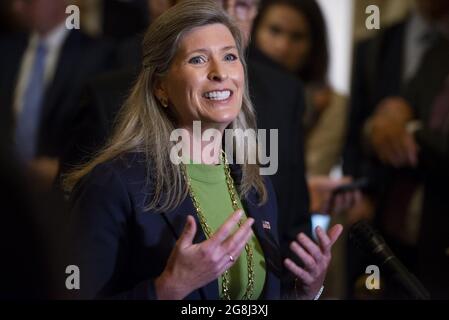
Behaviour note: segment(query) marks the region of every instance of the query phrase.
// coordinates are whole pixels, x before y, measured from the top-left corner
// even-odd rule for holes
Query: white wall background
[[[349,95],[350,85],[352,50],[353,28],[353,20],[354,0],[317,0],[321,7],[327,24],[330,59],[329,80],[334,90],[341,94],[345,95]]]

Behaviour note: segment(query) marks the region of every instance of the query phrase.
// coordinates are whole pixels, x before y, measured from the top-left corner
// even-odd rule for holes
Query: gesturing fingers
[[[300,279],[303,284],[307,285],[311,285],[314,281],[314,277],[308,272],[302,268],[298,266],[291,260],[287,258],[287,259],[284,260],[284,264],[288,270],[294,274],[298,279]]]
[[[332,247],[331,241],[327,235],[323,230],[322,228],[318,227],[316,229],[316,233],[319,241],[319,245],[322,251],[325,255],[329,255],[331,250],[331,245]]]
[[[250,229],[248,232],[244,233],[243,238],[241,238],[241,240],[237,242],[236,246],[232,248],[233,249],[229,251],[229,253],[234,259],[234,261],[231,261],[230,265],[228,267],[232,266],[241,254],[246,245],[253,235],[252,231]]]
[[[188,246],[192,244],[194,238],[196,233],[196,223],[193,217],[194,216],[188,215],[186,223],[184,229],[178,241],[180,247],[183,248]]]
[[[304,264],[306,270],[311,273],[315,273],[317,271],[316,264],[316,260],[308,253],[307,253],[296,241],[291,243],[290,248],[301,260]]]
[[[226,251],[231,253],[237,251],[239,247],[243,247],[251,236],[252,232],[251,228],[254,222],[254,219],[250,218],[245,221],[245,222],[238,230],[223,243],[223,247]]]
[[[340,224],[336,224],[338,225],[334,225],[328,232],[328,235],[331,242],[331,246],[335,243],[340,236],[343,230],[343,226]]]
[[[229,236],[234,228],[238,223],[243,214],[243,210],[237,210],[228,218],[212,236],[209,240],[209,246],[210,244],[212,250],[222,244]]]
[[[255,221],[251,218],[244,223],[234,235],[229,238],[226,242],[219,250],[219,251],[222,256],[222,267],[223,271],[231,267],[237,260],[241,254],[247,243],[253,235],[251,227],[254,222]]]
[[[340,224],[333,226],[329,231],[327,235],[324,231],[324,230],[319,227],[316,228],[316,233],[319,241],[319,245],[324,255],[330,257],[331,249],[333,245],[339,237],[340,236],[343,229],[343,228]]]
[[[318,245],[314,243],[311,239],[301,232],[297,237],[297,240],[303,247],[315,260],[318,264],[320,262],[322,258],[322,254],[321,250]]]

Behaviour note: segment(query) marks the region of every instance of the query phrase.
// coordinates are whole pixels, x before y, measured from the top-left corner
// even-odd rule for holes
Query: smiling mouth
[[[213,91],[210,91],[203,94],[203,97],[209,100],[218,101],[224,101],[231,97],[233,93],[231,90],[217,90]]]

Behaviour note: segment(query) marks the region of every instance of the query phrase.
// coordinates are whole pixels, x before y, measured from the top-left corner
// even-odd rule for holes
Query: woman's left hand
[[[298,234],[297,241],[291,242],[290,249],[303,261],[304,267],[300,267],[290,259],[285,259],[284,263],[287,269],[291,271],[297,278],[295,287],[297,291],[296,294],[299,299],[313,299],[318,293],[325,279],[328,267],[331,260],[331,248],[341,234],[343,229],[342,225],[339,224],[332,227],[327,234],[319,227],[315,228],[319,243],[317,244],[304,234]]]

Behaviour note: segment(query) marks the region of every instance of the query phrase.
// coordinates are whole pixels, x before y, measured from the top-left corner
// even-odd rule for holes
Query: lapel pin
[[[269,221],[267,221],[263,220],[262,223],[263,228],[269,230],[271,229],[271,226]]]

